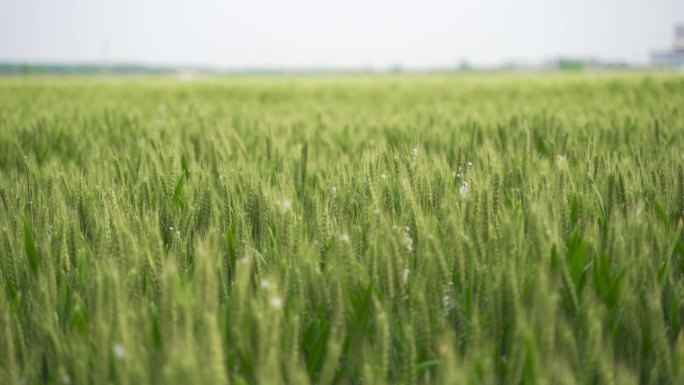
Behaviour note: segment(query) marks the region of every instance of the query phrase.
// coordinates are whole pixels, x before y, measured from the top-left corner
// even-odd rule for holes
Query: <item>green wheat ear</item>
[[[677,198],[678,206],[678,213],[680,220],[684,218],[684,165],[680,165],[678,169],[678,177],[677,181],[678,187],[678,194]]]

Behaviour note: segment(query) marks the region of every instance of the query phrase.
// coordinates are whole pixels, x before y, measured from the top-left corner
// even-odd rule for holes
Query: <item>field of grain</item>
[[[166,78],[0,78],[0,382],[4,384],[615,384],[684,384],[684,76],[633,73],[629,74],[403,76],[231,77],[182,82]]]

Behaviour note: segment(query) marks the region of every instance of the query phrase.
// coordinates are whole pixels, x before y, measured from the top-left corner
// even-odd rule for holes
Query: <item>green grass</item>
[[[684,384],[684,77],[657,74],[440,76],[220,78],[184,83],[162,78],[5,78],[0,80],[0,377],[2,384],[459,384]]]

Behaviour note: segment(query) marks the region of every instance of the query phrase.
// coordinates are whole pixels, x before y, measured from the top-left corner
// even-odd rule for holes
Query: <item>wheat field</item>
[[[642,73],[581,74],[417,76],[284,76],[208,78],[185,82],[170,78],[40,77],[0,78],[0,383],[10,384],[683,384],[684,376],[684,76]]]

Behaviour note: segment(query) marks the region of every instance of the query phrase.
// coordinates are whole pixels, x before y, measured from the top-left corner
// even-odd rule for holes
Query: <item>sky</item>
[[[672,44],[675,23],[684,23],[684,0],[450,0],[391,1],[354,0],[338,1],[316,0],[191,0],[0,0],[0,62],[61,63],[126,63],[150,65],[199,66],[218,68],[325,68],[333,67],[386,68],[397,66],[409,68],[452,67],[464,61],[474,65],[496,65],[512,61],[536,64],[558,57],[579,57],[645,63],[653,50],[669,48]]]

